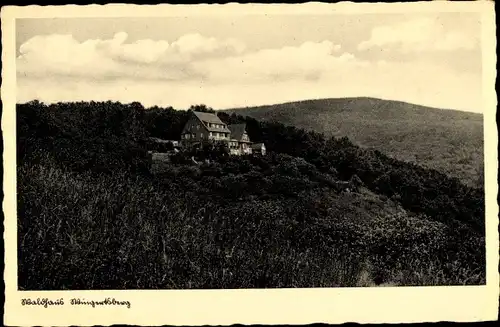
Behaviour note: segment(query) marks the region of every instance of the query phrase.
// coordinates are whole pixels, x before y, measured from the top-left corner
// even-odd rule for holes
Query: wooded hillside
[[[140,104],[100,103],[63,103],[49,106],[33,102],[17,106],[18,157],[19,287],[26,289],[232,288],[342,286],[366,286],[382,284],[410,285],[479,284],[485,282],[484,189],[470,187],[437,171],[393,159],[376,150],[366,150],[354,145],[346,138],[327,138],[321,134],[273,122],[260,122],[252,118],[219,113],[220,118],[227,123],[246,122],[249,135],[253,142],[264,142],[269,152],[268,156],[218,156],[210,164],[192,165],[182,160],[183,153],[160,175],[151,175],[148,170],[147,151],[155,148],[148,136],[177,140],[189,112],[165,108],[144,109]],[[348,181],[352,191],[338,186]]]
[[[252,117],[260,121],[274,121],[322,133],[328,136],[342,137],[346,136],[357,145],[378,150],[397,159],[412,162],[425,167],[436,169],[450,176],[456,177],[470,186],[484,187],[483,114],[433,108],[397,101],[393,101],[370,98],[341,98],[300,101],[274,105],[234,109],[226,112]]]

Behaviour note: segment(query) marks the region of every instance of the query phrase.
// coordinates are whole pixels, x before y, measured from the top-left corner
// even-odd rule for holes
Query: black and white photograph
[[[16,17],[14,46],[15,106],[12,110],[15,145],[15,207],[17,291],[234,290],[261,289],[359,289],[448,286],[487,286],[485,116],[494,117],[495,107],[486,107],[485,96],[495,84],[485,84],[484,41],[483,11],[335,11],[335,4],[322,11],[290,10],[287,14],[265,9],[235,14],[198,14],[194,5],[177,15],[97,16]]]

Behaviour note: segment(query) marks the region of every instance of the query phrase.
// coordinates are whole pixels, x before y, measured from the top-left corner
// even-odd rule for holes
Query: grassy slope
[[[263,158],[234,158],[209,166],[167,165],[165,175],[153,176],[140,172],[141,153],[146,151],[138,141],[145,136],[138,126],[141,110],[109,104],[89,104],[46,113],[46,109],[22,111],[18,118],[18,141],[24,155],[18,157],[18,204],[19,284],[21,289],[231,288],[338,286],[364,286],[378,284],[417,285],[470,284],[484,283],[484,237],[467,229],[462,232],[444,222],[439,222],[403,209],[396,201],[362,187],[355,193],[339,192],[333,185],[338,177],[333,173],[321,173],[305,160],[283,154],[271,154]]]
[[[344,98],[335,99],[312,100],[265,106],[228,110],[241,115],[247,115],[259,120],[274,120],[285,124],[313,130],[331,136],[347,136],[358,145],[375,148],[401,160],[415,162],[420,165],[436,169],[459,179],[472,186],[482,185],[483,158],[483,116],[478,114],[432,108],[401,102],[367,98]]]
[[[143,177],[125,174],[94,176],[89,173],[71,173],[46,160],[41,164],[22,165],[19,170],[20,208],[20,285],[21,289],[86,289],[197,288],[316,287],[394,285],[448,285],[484,283],[484,272],[480,269],[467,267],[473,261],[462,255],[473,252],[471,248],[457,249],[454,244],[462,245],[465,241],[442,223],[423,219],[403,209],[391,200],[362,188],[356,193],[339,193],[324,187],[310,190],[306,188],[295,196],[262,197],[252,196],[228,201],[230,191],[218,195],[212,185],[200,190],[199,184],[175,183],[171,175],[160,178],[158,183]],[[222,188],[227,189],[235,179],[245,179],[241,173],[229,178]],[[476,248],[485,240],[470,239]]]

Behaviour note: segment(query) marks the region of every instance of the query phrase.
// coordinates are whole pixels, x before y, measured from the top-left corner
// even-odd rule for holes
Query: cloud
[[[205,103],[216,108],[224,108],[257,105],[316,98],[359,96],[368,96],[407,101],[432,106],[480,111],[481,95],[481,75],[475,73],[455,70],[438,62],[427,62],[421,58],[407,63],[381,59],[373,62],[357,58],[354,54],[344,51],[341,46],[330,41],[316,42],[306,42],[298,46],[248,51],[242,42],[232,39],[221,40],[196,34],[185,35],[172,42],[157,40],[140,40],[127,43],[128,37],[126,33],[118,33],[113,38],[105,40],[98,39],[79,42],[70,35],[51,35],[34,37],[22,45],[17,59],[18,85],[18,102],[24,102],[36,99],[47,102],[91,100],[100,101],[111,100],[125,102],[139,101],[146,106],[173,106],[177,108],[186,108],[195,103]]]
[[[445,24],[436,19],[425,17],[402,22],[398,24],[375,27],[372,31],[369,39],[358,44],[358,50],[362,51],[382,48],[390,50],[396,50],[405,53],[429,51],[440,51],[473,50],[477,45],[477,38],[470,29],[454,25],[446,29]]]
[[[235,39],[220,40],[198,34],[190,34],[182,36],[171,43],[161,40],[143,40],[127,43],[128,35],[122,31],[110,39],[104,40],[98,39],[79,42],[70,35],[50,35],[33,37],[20,47],[20,54],[17,59],[17,74],[28,77],[71,76],[96,80],[126,78],[178,81],[197,80],[201,79],[208,82],[220,82],[235,81],[258,82],[269,80],[285,80],[290,78],[307,79],[317,79],[323,73],[345,63],[355,62],[354,55],[347,53],[340,53],[341,46],[330,41],[316,42],[306,42],[299,46],[260,50],[255,52],[245,52],[245,43]]]
[[[322,75],[352,60],[354,63],[354,58],[350,53],[339,54],[340,46],[329,41],[317,42],[306,42],[297,47],[286,47],[275,49],[265,49],[241,55],[195,63],[196,70],[203,72],[204,76],[209,76],[210,80],[217,83],[227,81],[238,81],[250,83],[254,83],[295,79],[301,80],[306,79],[317,79]]]
[[[157,41],[148,39],[127,43],[128,35],[124,31],[114,35],[112,39],[104,40],[98,39],[79,42],[70,35],[51,35],[35,36],[20,46],[20,54],[17,59],[17,72],[25,76],[41,76],[54,75],[85,77],[96,79],[116,78],[125,76],[142,78],[163,79],[175,79],[184,78],[188,75],[189,65],[191,61],[238,54],[244,51],[246,45],[234,39],[220,40],[205,37],[199,34],[193,34],[185,35],[171,43],[161,40]]]

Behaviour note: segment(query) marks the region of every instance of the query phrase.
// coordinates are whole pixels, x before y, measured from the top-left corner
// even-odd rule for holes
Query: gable
[[[206,131],[207,130],[203,123],[194,116],[191,116],[188,120],[184,127],[182,131],[183,134],[187,132],[191,132],[195,133],[198,131],[202,130]]]
[[[239,141],[242,140],[244,135],[247,135],[246,130],[246,124],[231,124],[233,125],[229,125],[228,127],[231,132],[231,137]]]

